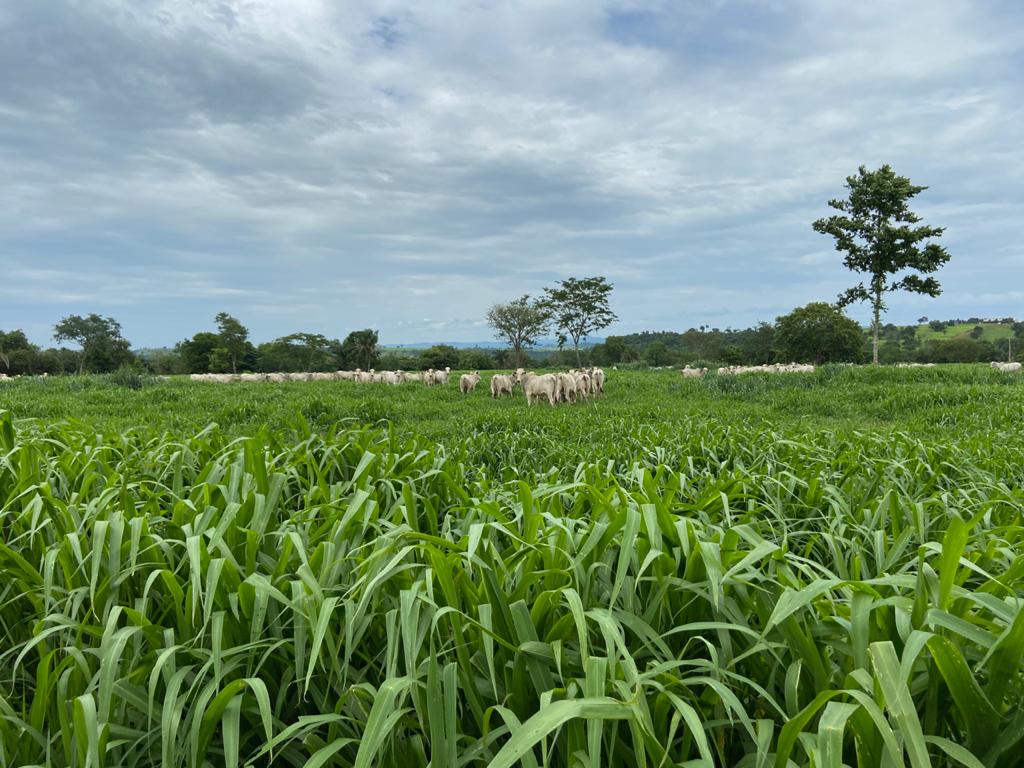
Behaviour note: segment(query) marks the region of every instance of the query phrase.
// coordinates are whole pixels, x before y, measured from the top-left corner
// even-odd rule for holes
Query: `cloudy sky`
[[[620,321],[610,332],[751,324],[812,300],[831,299],[851,282],[829,240],[809,227],[857,166],[887,163],[929,188],[915,206],[929,223],[944,226],[952,260],[941,272],[942,298],[894,298],[890,318],[1024,315],[1024,6],[1016,0],[667,0],[655,2],[431,0],[420,3],[318,0],[3,0],[0,14],[0,329],[22,328],[38,343],[48,343],[53,323],[68,312],[114,315],[136,346],[165,345],[212,326],[213,314],[225,309],[244,321],[257,341],[305,329],[339,337],[356,327],[379,327],[382,343],[489,339],[482,317],[488,306],[569,276],[607,275]]]

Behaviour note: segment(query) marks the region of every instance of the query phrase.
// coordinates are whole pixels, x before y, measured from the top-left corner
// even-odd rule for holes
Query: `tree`
[[[10,371],[11,367],[11,355],[16,352],[33,350],[33,346],[29,341],[27,337],[22,330],[15,330],[7,333],[0,331],[0,364],[5,370]]]
[[[941,236],[945,229],[918,224],[922,219],[908,208],[908,202],[928,187],[913,185],[908,178],[897,175],[888,164],[872,172],[861,166],[857,175],[847,177],[848,199],[829,201],[828,205],[841,213],[816,220],[813,224],[815,231],[835,238],[837,250],[845,254],[844,265],[851,271],[868,274],[868,280],[845,291],[839,298],[840,308],[858,301],[869,301],[872,307],[872,357],[874,365],[878,363],[878,341],[881,315],[886,310],[885,294],[901,290],[936,297],[941,293],[941,287],[934,277],[924,277],[913,273],[930,274],[937,270],[951,258],[945,248],[927,240]]]
[[[0,331],[0,369],[11,375],[23,375],[43,372],[45,368],[39,348],[31,343],[23,331],[21,329],[8,332]]]
[[[594,345],[591,349],[591,360],[597,365],[612,365],[616,363],[632,361],[635,357],[635,351],[629,347],[621,336],[608,336],[603,343]]]
[[[418,357],[401,352],[393,351],[389,351],[380,355],[376,363],[376,369],[384,371],[411,370],[418,368],[419,363]]]
[[[757,326],[746,331],[743,336],[743,341],[741,345],[744,360],[749,364],[766,364],[772,362],[774,347],[775,328],[772,324],[761,321]]]
[[[538,338],[548,331],[549,323],[549,313],[541,301],[533,300],[527,294],[505,304],[495,304],[487,311],[487,322],[496,332],[497,337],[508,342],[514,353],[514,365],[521,368],[524,362],[523,350],[536,344]]]
[[[579,351],[580,340],[608,326],[618,318],[609,307],[609,297],[613,288],[604,277],[598,276],[580,279],[571,278],[561,281],[555,288],[545,288],[546,297],[544,303],[558,331],[559,346],[563,347],[570,338],[576,351],[577,364],[581,365]]]
[[[673,360],[673,356],[665,343],[659,340],[653,342],[646,347],[643,353],[644,360],[652,367],[658,367],[670,365]]]
[[[172,375],[186,373],[184,360],[179,350],[166,348],[152,348],[138,351],[139,359],[150,372],[159,375]]]
[[[489,370],[495,367],[494,357],[488,350],[476,348],[461,350],[459,353],[457,367],[460,370]]]
[[[221,342],[219,335],[212,332],[203,331],[196,334],[190,339],[183,340],[177,344],[175,348],[180,355],[187,373],[204,373],[212,371],[210,357],[214,350],[220,348]]]
[[[728,365],[738,365],[743,364],[744,359],[743,355],[743,351],[738,345],[727,345],[722,350],[721,360]]]
[[[298,332],[259,345],[257,352],[256,367],[263,372],[283,371],[287,372],[310,371],[322,371],[332,366],[339,342],[316,333]]]
[[[777,318],[775,330],[776,358],[783,361],[812,362],[818,365],[829,362],[855,362],[860,359],[863,342],[863,332],[861,326],[843,314],[838,307],[822,302],[815,302]]]
[[[226,348],[218,346],[211,351],[209,357],[209,370],[214,373],[228,373],[233,367],[233,361],[231,353]]]
[[[419,355],[419,364],[422,369],[443,369],[447,367],[454,368],[458,366],[460,354],[458,349],[450,345],[440,344],[428,348],[421,351]]]
[[[378,339],[378,332],[371,329],[350,332],[342,343],[339,352],[340,362],[344,368],[352,368],[357,367],[363,370],[369,370],[375,367],[379,354],[377,347]]]
[[[64,318],[54,326],[54,339],[59,342],[69,341],[78,344],[82,349],[78,369],[79,374],[84,373],[87,369],[93,372],[105,372],[114,370],[133,361],[129,342],[122,336],[120,323],[110,317],[104,317],[94,313],[85,317],[71,315]]]
[[[226,350],[232,373],[237,373],[238,364],[246,355],[249,330],[235,318],[224,312],[219,312],[215,318],[219,331],[220,347]]]
[[[922,362],[947,363],[963,363],[986,362],[996,359],[999,353],[993,344],[985,341],[968,338],[958,338],[949,340],[930,340],[918,356]]]

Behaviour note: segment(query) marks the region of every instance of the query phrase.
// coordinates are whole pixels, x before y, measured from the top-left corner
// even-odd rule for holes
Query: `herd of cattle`
[[[511,374],[497,374],[492,377],[490,385],[492,398],[512,393],[514,387],[522,387],[528,401],[545,398],[552,402],[570,402],[603,392],[605,374],[601,368],[588,368],[559,373],[535,374],[519,369]],[[418,382],[428,386],[448,386],[451,372],[449,368],[420,372],[357,370],[353,371],[282,373],[250,373],[230,374],[218,373],[190,374],[191,381],[213,383],[250,382],[333,381],[340,380],[361,383],[375,383],[398,385],[410,382]],[[809,364],[789,363],[746,366],[735,365],[716,368],[717,375],[726,376],[753,373],[813,373],[816,366]],[[482,379],[478,371],[460,376],[459,382],[460,390],[464,393],[472,392]],[[992,368],[1004,373],[1019,373],[1022,369],[1021,362],[990,362]],[[678,371],[685,378],[700,378],[709,374],[709,367],[693,368],[688,365]],[[895,368],[934,368],[936,363],[896,363]],[[0,382],[10,382],[22,377],[0,373]],[[536,393],[532,395],[525,383],[534,379],[538,380],[530,388]]]
[[[721,376],[730,375],[740,375],[750,373],[811,373],[815,372],[815,366],[810,364],[788,363],[777,363],[775,364],[751,365],[752,366],[734,365],[716,368],[716,373]],[[701,378],[710,372],[707,367],[699,368],[693,368],[688,365],[679,371],[684,378]]]
[[[585,369],[576,369],[565,372],[538,374],[521,368],[510,374],[495,374],[490,379],[490,396],[496,399],[506,395],[512,395],[516,388],[521,388],[529,405],[546,400],[553,406],[560,402],[575,402],[604,394],[605,373],[601,368],[594,367]],[[191,374],[190,379],[195,382],[218,383],[247,382],[330,381],[350,381],[363,384],[383,384],[396,386],[411,382],[417,382],[429,387],[449,385],[450,368],[420,372],[357,370],[351,371],[287,373]],[[482,380],[479,370],[459,376],[459,389],[462,394],[470,394]]]

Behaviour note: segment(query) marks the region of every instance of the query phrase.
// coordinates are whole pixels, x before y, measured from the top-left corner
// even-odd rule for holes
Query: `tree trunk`
[[[881,301],[881,295],[876,293],[875,299],[873,303],[873,328],[872,351],[872,364],[877,366],[879,363],[878,354],[880,323]]]
[[[513,345],[515,364],[516,368],[522,367],[522,349],[521,344],[515,344]]]
[[[578,343],[578,341],[574,344],[578,368],[582,368],[580,353]]]

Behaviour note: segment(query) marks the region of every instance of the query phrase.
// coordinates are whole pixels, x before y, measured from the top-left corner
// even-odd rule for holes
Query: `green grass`
[[[961,323],[949,326],[941,331],[935,331],[926,324],[918,326],[917,335],[920,340],[948,340],[958,338],[970,338],[970,333],[978,324],[984,329],[980,340],[994,342],[1009,338],[1014,335],[1011,326],[1007,324],[991,323]]]
[[[119,766],[698,766],[1017,766],[1024,746],[1024,542],[1023,380],[974,365],[911,370],[825,369],[809,377],[759,376],[683,381],[671,374],[610,372],[607,395],[598,403],[554,409],[448,390],[327,383],[224,385],[149,382],[136,391],[99,378],[14,382],[0,390],[0,765]]]
[[[148,378],[138,390],[118,385],[109,377],[74,377],[20,380],[0,386],[0,408],[10,409],[16,419],[37,419],[44,423],[75,419],[99,431],[112,432],[143,426],[154,431],[193,432],[214,422],[230,435],[245,435],[264,427],[288,430],[300,416],[314,427],[326,427],[347,418],[366,425],[388,419],[400,432],[441,441],[483,429],[538,429],[558,435],[577,434],[608,436],[594,448],[614,447],[616,434],[628,435],[637,425],[671,425],[694,417],[791,429],[892,429],[942,437],[997,431],[1018,423],[1022,376],[1002,374],[982,365],[953,365],[932,369],[900,370],[825,366],[812,375],[787,376],[755,375],[685,380],[673,371],[645,372],[609,371],[615,383],[601,400],[570,408],[526,407],[522,395],[493,402],[485,390],[489,373],[474,394],[463,398],[453,384],[446,389],[407,384],[397,388],[341,382],[314,382],[230,384],[193,384],[183,377],[166,382]]]

